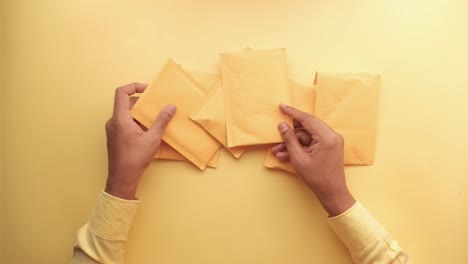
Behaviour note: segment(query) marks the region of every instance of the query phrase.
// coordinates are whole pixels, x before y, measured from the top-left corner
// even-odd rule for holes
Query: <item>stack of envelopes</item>
[[[156,155],[156,159],[180,160],[189,161],[202,170],[208,167],[217,167],[221,147],[239,159],[248,147],[254,145],[265,145],[265,150],[273,144],[283,142],[276,125],[281,122],[292,124],[292,120],[281,113],[278,107],[280,103],[288,104],[318,117],[343,136],[345,140],[344,165],[370,165],[374,162],[378,98],[380,80],[379,76],[365,73],[351,74],[316,73],[314,83],[310,85],[302,85],[288,78],[286,49],[258,50],[247,49],[243,52],[235,53],[224,53],[220,55],[220,74],[208,74],[185,69],[171,60],[168,60],[153,82],[150,84],[132,109],[132,116],[146,127],[150,127],[161,109],[168,104],[177,105],[177,112],[165,130],[161,146]],[[268,150],[263,166],[296,173],[288,162],[281,162]]]

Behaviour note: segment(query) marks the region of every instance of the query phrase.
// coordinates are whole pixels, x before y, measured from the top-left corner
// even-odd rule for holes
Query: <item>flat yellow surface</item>
[[[67,263],[70,258],[76,230],[85,222],[106,179],[106,150],[104,124],[111,113],[114,87],[134,81],[150,81],[169,56],[191,70],[214,71],[219,61],[218,53],[242,51],[246,46],[258,49],[287,47],[290,76],[301,83],[312,83],[315,70],[381,73],[382,78],[375,166],[347,168],[350,189],[399,241],[417,263],[468,263],[468,217],[468,30],[467,1],[378,0],[348,1],[183,1],[7,0],[2,2],[1,23],[3,34],[0,49],[5,70],[1,85],[2,142],[1,177],[2,263]],[[327,226],[324,213],[311,193],[291,175],[262,168],[265,150],[258,148],[247,152],[239,161],[223,151],[218,169],[201,172],[194,166],[181,162],[160,162],[152,164],[142,181],[139,196],[143,201],[129,238],[127,261],[134,263],[351,263],[346,250]]]

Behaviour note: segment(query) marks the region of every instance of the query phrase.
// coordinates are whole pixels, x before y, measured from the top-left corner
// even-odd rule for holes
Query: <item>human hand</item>
[[[278,128],[284,142],[273,147],[272,151],[275,156],[282,161],[290,161],[299,176],[314,193],[324,208],[330,216],[335,216],[345,211],[355,203],[355,200],[349,191],[346,184],[343,159],[344,143],[343,137],[329,127],[322,121],[314,116],[303,112],[292,107],[281,104],[280,108],[283,113],[292,117],[298,132],[285,123],[279,123]]]
[[[116,89],[113,115],[107,122],[105,126],[107,138],[108,160],[108,176],[105,191],[114,196],[124,199],[134,199],[141,176],[149,165],[160,145],[161,138],[167,125],[175,113],[177,108],[173,105],[169,105],[162,109],[152,126],[147,130],[141,127],[133,118],[130,111],[139,97],[131,97],[136,93],[142,93],[145,89],[147,84],[133,83],[121,87]]]

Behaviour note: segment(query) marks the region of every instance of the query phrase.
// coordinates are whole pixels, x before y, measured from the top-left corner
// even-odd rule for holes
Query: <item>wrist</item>
[[[121,180],[119,180],[109,176],[106,183],[105,192],[115,197],[116,197],[127,200],[135,200],[136,198],[136,193],[138,186],[138,181],[134,182],[125,182]]]
[[[356,202],[356,201],[346,186],[344,187],[332,192],[328,192],[321,194],[316,194],[316,195],[322,206],[327,212],[330,218],[331,217],[339,215],[347,210],[353,206]]]

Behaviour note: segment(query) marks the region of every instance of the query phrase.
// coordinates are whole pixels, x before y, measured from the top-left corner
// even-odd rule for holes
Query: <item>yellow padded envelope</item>
[[[221,82],[220,76],[215,74],[211,74],[207,73],[184,69],[186,73],[187,73],[197,81],[201,84],[204,89],[205,93],[209,93],[211,90],[220,86]],[[190,161],[162,140],[159,148],[155,156],[156,159],[170,160],[181,161],[185,161],[189,162]],[[212,158],[207,165],[208,167],[217,168],[220,152],[219,150]]]
[[[291,98],[286,63],[286,53],[285,49],[274,49],[272,50],[249,50],[239,53],[225,53],[220,55],[225,104],[227,139],[228,147],[234,147],[247,145],[276,143],[282,141],[281,137],[277,132],[276,126],[280,122],[286,122],[291,124],[292,122],[280,112],[278,105],[281,103],[290,104]]]
[[[190,115],[191,119],[202,127],[222,144],[234,157],[239,158],[245,151],[247,147],[235,147],[229,148],[227,144],[226,122],[223,90],[220,82],[219,85],[213,89],[199,109]]]
[[[188,161],[183,155],[178,152],[164,141],[162,139],[160,145],[160,146],[155,156],[156,159],[170,160],[179,161]]]
[[[165,142],[201,169],[205,169],[210,160],[220,148],[220,144],[203,129],[188,118],[189,114],[200,105],[207,92],[204,87],[172,60],[168,61],[154,81],[150,84],[132,109],[132,113],[133,117],[145,126],[150,127],[160,110],[168,104],[175,104],[177,107],[177,111],[162,137]]]
[[[314,113],[315,105],[315,94],[316,96],[315,86],[309,86],[303,85],[291,80],[290,83],[292,99],[292,105],[296,108],[302,111],[312,114]],[[264,163],[264,167],[270,168],[284,170],[294,174],[296,173],[290,162],[283,162],[276,158],[272,152],[271,153],[271,148],[268,148]]]
[[[156,152],[155,158],[164,160],[181,161],[190,162],[190,161],[177,151],[162,140],[161,139],[161,143],[157,153]],[[208,166],[206,167],[217,168],[219,160],[220,152],[220,148],[210,160],[207,165]]]
[[[345,142],[344,151],[344,163],[347,165],[371,165],[374,161],[378,104],[378,98],[380,82],[380,77],[376,75],[361,73],[363,74],[331,74],[319,72],[317,76],[316,101],[315,115],[344,137]]]

